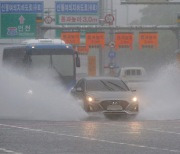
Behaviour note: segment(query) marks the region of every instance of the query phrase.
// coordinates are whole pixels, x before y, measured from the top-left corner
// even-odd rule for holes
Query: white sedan
[[[134,92],[130,90],[126,84],[121,80],[119,78],[105,77],[85,77],[87,78],[83,78],[77,82],[77,83],[71,91],[72,95],[82,100],[83,102],[85,111],[89,112],[92,111],[103,111],[104,114],[118,114],[135,115],[138,113],[139,109],[139,105],[137,97],[136,97]]]

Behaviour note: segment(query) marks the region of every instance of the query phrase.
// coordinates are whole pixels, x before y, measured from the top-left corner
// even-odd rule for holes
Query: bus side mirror
[[[80,67],[80,59],[77,53],[76,55],[76,67]]]

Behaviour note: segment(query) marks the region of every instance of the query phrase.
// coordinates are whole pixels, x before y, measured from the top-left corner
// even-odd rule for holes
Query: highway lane
[[[116,120],[108,120],[104,118],[98,118],[93,117],[80,121],[46,121],[6,120],[0,120],[0,154],[9,154],[7,153],[16,154],[84,154],[120,154],[153,154],[161,154],[180,153],[180,120],[149,121],[143,120],[126,120],[122,119]]]

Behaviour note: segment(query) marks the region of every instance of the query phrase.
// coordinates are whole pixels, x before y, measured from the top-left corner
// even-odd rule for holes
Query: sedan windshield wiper
[[[109,81],[107,82],[109,83],[125,91],[127,90],[118,85]]]
[[[113,91],[113,89],[107,85],[104,81],[100,80],[102,83],[108,90]]]

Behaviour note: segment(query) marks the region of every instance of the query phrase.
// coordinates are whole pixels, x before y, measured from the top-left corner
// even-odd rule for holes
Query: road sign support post
[[[36,23],[36,33],[37,31],[36,35],[36,39],[43,39],[45,35],[46,31],[41,29],[40,27],[42,26],[42,23]]]
[[[45,31],[41,29],[42,24],[43,26],[43,19],[44,21],[43,16],[42,14],[38,14],[36,17],[36,39],[40,39],[44,38],[45,32]]]

